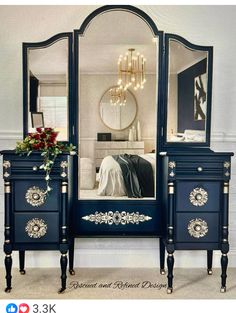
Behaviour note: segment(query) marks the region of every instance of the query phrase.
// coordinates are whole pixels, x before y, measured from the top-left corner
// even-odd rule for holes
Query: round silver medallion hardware
[[[203,170],[203,169],[200,165],[197,169],[198,172],[202,172]]]
[[[198,187],[196,188],[195,188],[190,192],[189,197],[190,203],[195,206],[202,206],[206,204],[208,200],[208,195],[207,191],[204,188]]]
[[[37,239],[42,237],[46,235],[47,231],[47,226],[46,222],[42,219],[36,218],[32,218],[34,219],[29,220],[26,225],[25,230],[29,237]]]
[[[39,206],[43,205],[46,199],[46,195],[44,190],[40,189],[39,187],[33,186],[28,189],[25,195],[26,200],[30,205],[38,207]]]
[[[199,218],[195,218],[197,219],[191,219],[193,220],[189,221],[188,228],[189,235],[196,238],[200,238],[206,236],[206,235],[208,232],[208,226],[206,221]]]
[[[37,166],[33,166],[33,171],[37,171],[38,169],[38,167]]]

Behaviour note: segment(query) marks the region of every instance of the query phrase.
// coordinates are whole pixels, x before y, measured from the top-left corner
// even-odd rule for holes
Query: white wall
[[[236,124],[234,120],[236,113],[235,99],[236,95],[236,65],[235,58],[236,44],[234,31],[236,27],[236,6],[138,6],[152,17],[160,30],[181,35],[192,42],[199,44],[214,46],[213,108],[212,117],[213,148],[217,151],[235,151],[236,139]],[[44,40],[56,33],[72,30],[79,27],[84,19],[97,6],[1,6],[0,11],[0,98],[0,149],[13,148],[17,139],[21,137],[22,125],[22,71],[21,42],[26,41],[39,41]],[[102,266],[147,267],[158,266],[158,239],[97,239],[77,239],[76,246],[76,266]],[[230,193],[230,229],[231,253],[229,265],[236,267],[236,162],[234,157],[232,164],[233,171]],[[27,266],[59,266],[58,252],[28,252]],[[178,251],[176,255],[176,266],[206,266],[205,252],[186,252]],[[1,179],[0,194],[0,247],[3,242],[3,183]],[[0,266],[3,266],[3,253],[0,251]],[[219,266],[219,258],[215,258],[215,265]],[[14,265],[19,264],[14,258]]]

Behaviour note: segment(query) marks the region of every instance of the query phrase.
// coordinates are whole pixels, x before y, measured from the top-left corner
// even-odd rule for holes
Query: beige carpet
[[[0,299],[53,299],[57,298],[62,299],[236,299],[236,268],[229,268],[228,273],[227,292],[223,294],[220,291],[220,269],[215,269],[212,276],[208,276],[205,269],[175,269],[174,286],[174,291],[172,295],[167,295],[165,286],[166,282],[166,276],[161,276],[158,269],[110,268],[84,268],[76,269],[75,277],[68,274],[68,289],[61,295],[57,294],[58,287],[60,286],[60,270],[55,268],[51,269],[45,268],[29,268],[25,275],[20,275],[17,269],[13,269],[13,288],[11,293],[7,294],[3,291],[5,287],[5,273],[4,269],[0,269]],[[142,288],[144,285],[150,288]]]

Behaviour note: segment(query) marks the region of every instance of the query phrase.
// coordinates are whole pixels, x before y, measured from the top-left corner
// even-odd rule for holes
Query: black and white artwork
[[[195,121],[204,120],[206,119],[206,109],[207,105],[206,96],[207,78],[207,74],[205,73],[203,74],[198,76],[194,78],[194,119]]]

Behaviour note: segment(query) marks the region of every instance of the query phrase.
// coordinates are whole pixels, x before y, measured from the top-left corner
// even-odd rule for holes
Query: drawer
[[[50,212],[51,213],[34,212],[36,213],[14,213],[14,227],[15,243],[33,243],[37,242],[44,243],[55,243],[59,241],[59,214]]]
[[[229,179],[230,177],[230,163],[221,158],[209,156],[208,158],[205,156],[193,156],[189,157],[184,156],[180,157],[173,157],[169,158],[168,167],[168,177],[173,178],[198,179],[220,179],[224,178]]]
[[[211,211],[219,211],[221,202],[222,188],[221,189],[222,183],[219,181],[213,181],[209,182],[205,181],[176,181],[176,211],[186,211],[190,212],[195,211],[200,211],[204,212]]]
[[[43,178],[45,177],[45,172],[42,168],[41,170],[40,167],[43,163],[43,161],[42,157],[38,156],[37,157],[33,156],[25,157],[23,156],[21,157],[17,155],[13,157],[8,161],[5,160],[5,164],[7,165],[7,169],[5,165],[4,168],[4,174],[9,176],[5,176],[8,178],[28,177]],[[54,178],[58,177],[59,178],[65,178],[67,175],[68,166],[67,159],[66,157],[62,158],[58,158],[55,162],[54,164],[50,175]]]
[[[219,242],[219,213],[176,213],[176,229],[175,236],[176,242],[196,243],[207,242]]]
[[[45,180],[15,180],[13,186],[13,207],[16,212],[19,211],[59,211],[61,204],[61,185],[59,180],[53,180],[49,183],[53,190],[45,197],[43,194],[43,190],[45,192],[46,184]]]

